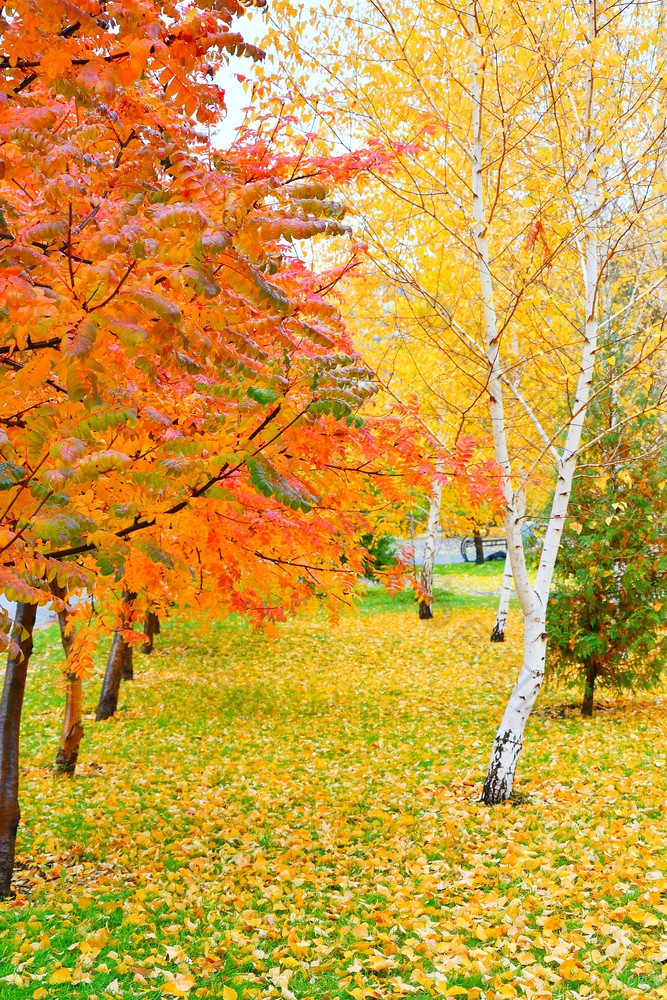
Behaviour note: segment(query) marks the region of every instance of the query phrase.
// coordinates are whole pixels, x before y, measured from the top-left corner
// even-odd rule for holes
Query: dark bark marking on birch
[[[496,621],[490,637],[490,642],[505,642],[505,635],[504,628]]]

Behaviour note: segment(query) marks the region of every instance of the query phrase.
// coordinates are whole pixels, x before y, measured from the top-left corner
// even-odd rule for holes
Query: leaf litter
[[[459,607],[423,624],[398,601],[395,608],[331,623],[323,618],[290,620],[271,639],[233,618],[204,630],[199,622],[170,621],[152,658],[137,657],[137,679],[122,690],[122,709],[114,722],[96,724],[91,720],[96,684],[90,683],[81,767],[72,782],[51,773],[60,702],[54,666],[60,656],[53,628],[40,633],[25,722],[18,894],[0,908],[0,996],[5,997],[207,997],[306,1000],[448,996],[472,999],[667,997],[666,693],[606,702],[612,710],[590,720],[558,713],[562,691],[543,695],[521,760],[517,800],[491,810],[478,802],[493,734],[520,660],[519,621],[511,618],[506,644],[488,644],[493,609]]]

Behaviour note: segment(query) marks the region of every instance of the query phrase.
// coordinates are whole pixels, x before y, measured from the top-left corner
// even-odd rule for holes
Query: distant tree
[[[595,684],[618,690],[651,687],[658,683],[666,662],[665,625],[667,618],[667,444],[659,419],[647,415],[632,435],[613,430],[604,438],[595,463],[584,466],[576,482],[571,504],[571,521],[561,543],[554,590],[547,619],[548,649],[547,672],[556,679],[580,681],[583,685],[582,715],[592,716]],[[605,415],[600,411],[595,415],[598,425]]]
[[[377,572],[397,564],[397,555],[396,540],[392,535],[380,533],[368,533],[361,536],[361,542],[367,552],[367,556],[364,561],[364,574],[367,579],[375,580]]]

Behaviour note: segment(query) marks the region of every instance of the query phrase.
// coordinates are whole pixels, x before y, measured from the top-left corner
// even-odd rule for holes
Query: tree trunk
[[[475,552],[475,563],[479,565],[484,563],[484,550],[481,533],[476,528],[473,533]]]
[[[73,642],[73,638],[70,634],[68,628],[68,612],[64,610],[57,612],[62,644],[66,659],[70,656]],[[53,595],[61,600],[65,601],[67,594],[66,589],[58,585],[56,581],[49,583],[49,589]]]
[[[586,664],[584,693],[581,710],[582,716],[590,717],[593,715],[594,703],[594,693],[595,683],[599,670],[597,661],[591,660]]]
[[[0,706],[0,898],[5,898],[10,892],[15,856],[16,837],[20,814],[18,795],[19,779],[19,747],[20,725],[28,666],[33,646],[33,635],[37,606],[33,604],[18,603],[12,637],[19,646],[19,653],[9,653]]]
[[[122,669],[122,678],[124,681],[133,680],[134,678],[133,651],[133,647],[126,643],[125,654]]]
[[[530,614],[526,616],[524,624],[524,654],[521,672],[509,700],[495,739],[490,763],[482,794],[482,802],[491,805],[506,801],[512,792],[517,763],[522,745],[525,725],[541,688],[544,675],[546,647],[545,612],[537,603]]]
[[[513,576],[512,574],[511,559],[508,546],[508,551],[506,556],[498,610],[491,636],[491,642],[504,642],[505,638],[505,629],[509,608]]]
[[[112,717],[117,709],[120,685],[126,654],[127,645],[120,632],[114,632],[108,657],[106,670],[96,714],[96,721],[101,721]]]
[[[71,776],[75,773],[80,744],[83,736],[83,703],[82,680],[80,676],[65,669],[65,706],[60,743],[55,759],[55,772]],[[73,644],[73,637],[68,630],[68,613],[64,610],[57,613],[62,643],[66,659],[70,656]],[[63,600],[66,598],[66,590],[53,581],[50,585],[51,594]]]
[[[127,624],[132,603],[136,598],[136,592],[125,592],[123,596],[120,627],[114,633],[108,657],[106,670],[96,714],[96,720],[101,721],[112,717],[117,709],[120,685],[127,654],[128,645],[122,635],[122,627]]]
[[[82,722],[83,709],[82,705],[83,697],[81,676],[68,671],[65,676],[65,708],[60,745],[55,760],[56,772],[70,776],[74,774],[78,759],[79,749],[84,730]]]
[[[425,596],[421,600],[419,606],[419,619],[426,620],[433,618],[432,608],[433,596],[433,572],[437,541],[437,532],[440,520],[440,515],[442,488],[441,483],[435,483],[431,499],[421,575],[421,584]]]
[[[154,639],[155,635],[159,634],[159,618],[155,612],[149,610],[146,614],[144,629],[144,633],[147,639],[142,648],[142,653],[147,654],[153,653],[154,645]]]
[[[503,400],[499,326],[494,301],[488,226],[484,204],[484,141],[482,124],[483,86],[486,59],[478,15],[478,0],[468,0],[466,28],[475,45],[470,84],[472,107],[470,156],[473,230],[487,343],[488,387],[495,456],[500,472],[500,481],[505,500],[505,528],[515,584],[524,616],[524,656],[521,672],[509,700],[494,744],[482,798],[488,805],[505,801],[511,793],[525,725],[542,683],[546,648],[545,618],[559,545],[567,514],[584,422],[589,401],[598,339],[597,294],[599,267],[597,234],[598,202],[594,101],[594,56],[588,63],[585,82],[585,170],[583,263],[585,298],[584,334],[579,373],[562,453],[558,454],[545,432],[543,438],[556,457],[557,480],[534,588],[529,581],[519,524],[524,512],[517,507],[517,493],[513,487]],[[597,38],[597,17],[595,4],[589,0],[588,9],[591,38]]]

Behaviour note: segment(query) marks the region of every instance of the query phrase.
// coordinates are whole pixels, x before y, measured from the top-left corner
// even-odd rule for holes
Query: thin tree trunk
[[[584,693],[581,710],[581,715],[589,717],[593,715],[594,703],[594,693],[595,683],[599,670],[598,662],[595,660],[589,660],[586,665]]]
[[[55,771],[72,777],[75,771],[81,742],[83,735],[83,702],[82,679],[80,675],[68,670],[66,665],[64,674],[65,686],[65,705],[60,742],[55,759]],[[65,609],[57,613],[63,647],[67,661],[70,657],[73,645],[73,638],[68,627],[68,614]],[[50,585],[51,594],[64,601],[67,592],[54,581]]]
[[[80,745],[83,735],[83,702],[82,679],[80,675],[68,671],[65,675],[65,707],[60,744],[55,759],[56,772],[70,776],[74,774],[77,764]]]
[[[475,552],[475,563],[479,565],[484,563],[484,548],[480,531],[476,528],[473,533]]]
[[[126,643],[125,653],[122,670],[122,679],[125,681],[134,680],[134,675],[133,652],[133,647]]]
[[[57,612],[62,644],[66,659],[69,658],[73,643],[73,639],[68,628],[68,614],[66,610],[62,610]],[[66,589],[58,585],[56,581],[49,583],[49,588],[53,596],[65,602],[67,594]]]
[[[117,709],[119,692],[127,646],[120,631],[114,633],[108,657],[105,675],[96,714],[96,720],[101,721],[112,717]]]
[[[485,804],[495,804],[506,801],[512,793],[515,773],[520,752],[526,723],[541,688],[544,675],[546,648],[545,613],[536,601],[533,610],[524,618],[524,655],[520,674],[506,708],[495,740],[491,759],[481,798]]]
[[[18,603],[12,637],[19,646],[19,653],[9,653],[0,706],[0,898],[5,898],[10,891],[14,865],[17,830],[20,818],[20,809],[18,796],[19,780],[19,748],[20,726],[28,665],[33,647],[33,635],[37,606],[33,604]]]
[[[424,594],[419,605],[419,618],[423,620],[431,619],[433,615],[432,609],[433,595],[433,577],[434,563],[437,544],[437,534],[440,518],[442,487],[440,483],[436,482],[433,489],[430,505],[423,561],[421,572],[421,584]]]
[[[123,637],[121,629],[129,616],[131,605],[136,598],[136,593],[130,592],[125,592],[123,598],[120,628],[114,632],[108,657],[106,670],[96,714],[96,720],[101,721],[112,717],[117,709],[120,685],[128,646]]]
[[[505,638],[505,631],[509,608],[513,576],[512,573],[511,558],[508,550],[505,561],[504,570],[498,609],[496,618],[490,638],[492,642],[504,642]]]
[[[155,635],[159,634],[159,618],[155,612],[147,610],[144,626],[144,633],[146,636],[146,641],[142,647],[143,654],[151,654],[154,648],[154,639]]]

